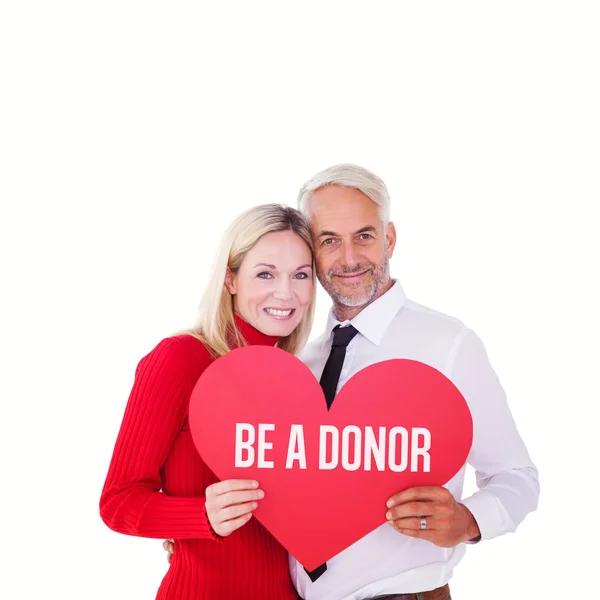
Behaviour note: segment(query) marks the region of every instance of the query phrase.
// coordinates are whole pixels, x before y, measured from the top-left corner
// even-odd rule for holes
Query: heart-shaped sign
[[[189,412],[190,428],[195,445],[207,465],[221,479],[256,479],[266,494],[253,514],[299,562],[311,571],[385,522],[386,502],[390,496],[408,487],[445,484],[458,472],[466,460],[472,441],[472,419],[466,402],[454,384],[437,370],[420,362],[404,359],[387,360],[362,369],[342,387],[328,412],[320,385],[307,367],[295,357],[279,349],[265,346],[249,346],[232,351],[215,361],[201,376],[192,394]]]

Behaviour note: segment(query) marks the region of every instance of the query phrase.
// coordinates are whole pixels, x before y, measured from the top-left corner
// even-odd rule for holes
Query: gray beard
[[[344,271],[340,273],[339,271],[330,271],[324,276],[319,276],[320,283],[327,292],[335,304],[353,308],[368,305],[378,293],[386,284],[389,280],[389,260],[386,255],[383,265],[372,270],[373,278],[371,285],[366,289],[351,295],[345,294],[333,283],[333,273],[340,274],[349,274],[361,272],[368,266],[373,267],[373,265],[359,265],[359,268],[355,268],[351,271]]]

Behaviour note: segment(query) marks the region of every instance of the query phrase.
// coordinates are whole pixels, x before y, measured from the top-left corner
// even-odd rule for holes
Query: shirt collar
[[[341,322],[336,319],[332,308],[329,313],[326,328],[326,340],[328,340],[334,327],[340,324],[343,325],[351,324],[365,337],[375,345],[379,345],[384,335],[392,320],[396,315],[406,300],[405,292],[398,281],[393,279],[393,284],[391,288],[373,302],[366,307],[350,321]]]

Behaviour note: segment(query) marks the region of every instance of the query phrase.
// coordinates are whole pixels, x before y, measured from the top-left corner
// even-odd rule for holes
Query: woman
[[[176,551],[158,592],[157,599],[285,600],[298,598],[289,578],[287,552],[251,515],[263,495],[256,482],[236,480],[218,481],[197,453],[192,440],[187,419],[190,395],[199,377],[212,361],[234,348],[245,345],[275,345],[295,355],[309,336],[313,318],[315,291],[312,248],[309,228],[298,210],[278,205],[265,205],[251,209],[234,221],[223,237],[210,280],[201,303],[197,326],[189,332],[162,340],[139,364],[100,501],[101,517],[110,528],[120,533],[155,538],[174,538]]]

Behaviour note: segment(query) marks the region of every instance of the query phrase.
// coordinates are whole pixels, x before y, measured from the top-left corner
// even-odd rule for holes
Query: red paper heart
[[[395,493],[411,486],[444,485],[459,471],[465,461],[472,442],[472,420],[466,402],[454,384],[438,371],[420,362],[404,359],[388,360],[369,366],[355,375],[342,387],[329,411],[319,384],[310,371],[301,361],[280,349],[262,346],[251,346],[232,351],[214,362],[200,378],[192,394],[189,413],[191,431],[195,445],[206,463],[220,479],[256,479],[266,494],[253,514],[294,557],[310,570],[334,556],[385,522],[386,500]],[[371,458],[371,471],[364,470],[364,454],[361,449],[360,469],[347,471],[340,462],[333,470],[319,470],[319,429],[321,425],[334,425],[339,431],[339,443],[341,447],[344,426],[358,426],[365,441],[365,427],[370,426],[378,439],[379,427],[386,427],[386,447],[390,428],[404,426],[409,436],[397,436],[396,465],[402,464],[401,439],[407,438],[410,452],[412,427],[425,428],[431,433],[430,472],[423,472],[425,462],[420,456],[414,473],[409,455],[405,471],[392,471],[386,455],[385,470],[380,470]],[[266,432],[265,439],[273,446],[264,453],[265,460],[274,462],[273,468],[246,467],[235,467],[236,423],[253,424],[258,439],[258,424],[275,424],[275,430]],[[299,461],[286,468],[290,430],[292,424],[303,425],[307,469],[301,469]],[[349,447],[354,448],[355,435],[348,435]],[[348,460],[353,464],[356,458],[351,451]],[[255,443],[255,459],[259,454]]]

